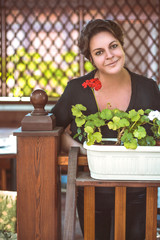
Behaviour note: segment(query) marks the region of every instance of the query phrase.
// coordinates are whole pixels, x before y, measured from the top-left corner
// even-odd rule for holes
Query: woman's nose
[[[113,57],[113,56],[112,52],[108,49],[107,51],[106,49],[106,59],[109,59]]]

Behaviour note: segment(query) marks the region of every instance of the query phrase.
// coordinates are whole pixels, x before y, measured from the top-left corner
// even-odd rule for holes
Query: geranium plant
[[[146,131],[144,125],[150,122],[147,113],[150,110],[143,111],[142,109],[135,111],[134,109],[128,112],[121,111],[117,109],[112,110],[107,108],[101,111],[94,114],[91,114],[88,116],[85,115],[86,107],[80,104],[76,104],[78,105],[72,106],[72,113],[75,117],[75,121],[78,128],[77,133],[75,137],[79,137],[80,141],[84,136],[87,142],[87,145],[93,145],[94,143],[98,143],[102,142],[102,140],[101,127],[105,126],[107,128],[117,132],[117,140],[116,144],[120,145],[121,144],[128,148],[132,149],[136,149],[138,145],[149,146],[157,144],[153,136],[149,136]]]
[[[123,145],[127,148],[136,149],[138,145],[147,146],[152,146],[156,144],[155,139],[160,138],[160,113],[157,111],[153,111],[149,109],[145,110],[145,111],[141,109],[137,111],[134,109],[128,112],[126,112],[116,109],[111,109],[107,108],[94,114],[90,114],[89,116],[85,115],[86,107],[81,104],[76,104],[78,105],[72,106],[72,113],[75,117],[75,121],[77,126],[77,133],[74,137],[78,137],[81,142],[83,137],[86,139],[87,145],[92,145],[95,143],[100,143],[105,139],[102,139],[101,128],[105,126],[107,128],[114,131],[117,131],[117,140],[116,145]],[[101,83],[98,78],[92,78],[94,79],[87,80],[81,85],[85,88],[90,87],[94,94],[94,90],[97,91],[102,87]],[[144,126],[146,124],[150,124],[152,125],[151,129],[154,135],[153,137],[148,135]]]

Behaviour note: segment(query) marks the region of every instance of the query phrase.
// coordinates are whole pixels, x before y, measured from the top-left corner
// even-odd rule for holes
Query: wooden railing
[[[60,195],[61,191],[60,186],[60,166],[68,165],[68,156],[60,154],[60,137],[63,131],[62,127],[55,127],[55,118],[44,111],[44,102],[46,102],[46,96],[40,105],[37,102],[36,97],[32,99],[35,107],[35,111],[25,117],[24,121],[22,121],[22,127],[13,133],[17,138],[17,219],[18,225],[17,230],[18,236],[18,240],[61,240],[61,204]],[[90,220],[94,222],[94,209],[91,210],[91,205],[94,206],[94,189],[95,185],[99,187],[104,185],[107,187],[112,186],[116,187],[115,240],[125,240],[125,211],[126,187],[143,186],[147,187],[147,204],[146,235],[146,240],[156,240],[156,235],[157,195],[157,187],[160,186],[160,181],[149,182],[141,181],[134,182],[112,181],[105,181],[105,184],[101,181],[95,181],[87,176],[82,175],[77,177],[76,186],[85,186],[85,202],[91,203],[92,201],[93,204],[85,204],[86,214],[90,211],[89,220],[86,221],[86,225],[85,240],[94,240],[94,228],[92,228]],[[87,166],[87,158],[84,156],[78,156],[78,164],[81,165]]]
[[[73,220],[69,221],[71,213],[74,219],[74,213],[70,212],[72,211],[74,212],[73,206],[75,205],[75,192],[77,192],[73,189],[79,186],[84,187],[84,240],[95,240],[95,187],[115,187],[115,212],[114,235],[114,240],[126,240],[126,187],[146,187],[146,229],[145,240],[156,240],[157,230],[157,189],[160,185],[160,180],[154,181],[132,181],[102,180],[96,180],[90,177],[90,173],[86,171],[80,172],[77,171],[76,164],[82,166],[82,165],[87,166],[87,156],[78,156],[77,160],[72,158],[70,160],[68,156],[58,156],[58,164],[61,165],[69,165],[68,172],[69,170],[69,182],[67,186],[67,192],[70,196],[66,198],[69,199],[68,204],[66,207],[71,209],[66,209],[68,215],[66,217],[67,221],[64,231],[65,231],[63,240],[74,240],[74,234],[72,233],[74,224]]]

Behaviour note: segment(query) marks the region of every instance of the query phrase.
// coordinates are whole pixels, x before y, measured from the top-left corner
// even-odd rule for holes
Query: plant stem
[[[99,113],[100,111],[95,95],[94,90],[92,87],[91,89],[93,93],[96,104],[98,111]]]
[[[118,142],[117,140],[116,145],[120,145],[121,143],[121,138],[123,134],[125,129],[127,128],[125,127],[123,127],[121,131],[118,129],[118,138],[117,136]]]

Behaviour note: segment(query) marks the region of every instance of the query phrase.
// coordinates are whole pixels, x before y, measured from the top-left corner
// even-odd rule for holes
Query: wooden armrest
[[[58,165],[63,166],[68,166],[68,163],[69,155],[64,153],[60,153],[58,156]],[[86,155],[80,155],[79,153],[78,160],[78,165],[81,166],[88,166],[87,157]]]

